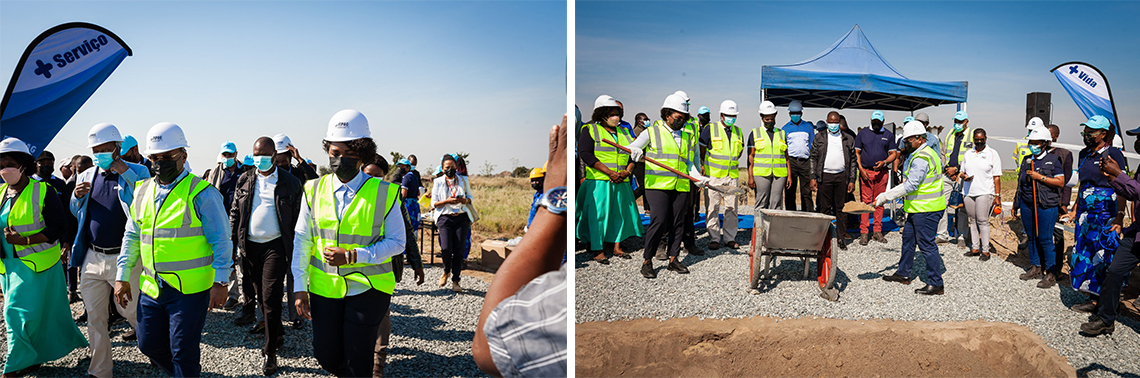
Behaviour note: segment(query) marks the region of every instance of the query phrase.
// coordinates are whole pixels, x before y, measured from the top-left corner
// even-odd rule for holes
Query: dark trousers
[[[1054,227],[1053,230],[1053,235],[1056,267],[1054,272],[1059,273],[1061,272],[1067,261],[1064,240],[1064,230]],[[1060,223],[1060,208],[1058,208],[1057,221],[1053,224]]]
[[[459,282],[461,273],[463,268],[464,254],[463,250],[466,245],[467,237],[470,227],[470,220],[465,213],[451,215],[444,215],[440,216],[438,225],[444,272],[450,274],[452,282]]]
[[[313,349],[315,357],[323,369],[339,377],[371,377],[374,364],[375,350],[379,326],[388,310],[391,299],[390,295],[374,289],[370,289],[360,294],[339,298],[328,298],[310,293],[310,297],[313,332]]]
[[[210,290],[192,294],[184,294],[160,281],[159,299],[155,299],[144,293],[140,293],[137,310],[137,326],[138,348],[164,371],[174,377],[197,377],[201,375],[200,353],[200,343],[208,310]]]
[[[817,182],[818,198],[818,203],[821,213],[836,216],[836,223],[837,237],[843,237],[846,233],[847,216],[842,211],[847,194],[848,176],[847,172],[835,173],[837,174],[826,173],[822,173],[820,180]]]
[[[1140,265],[1140,250],[1136,249],[1140,246],[1134,242],[1134,238],[1126,237],[1121,243],[1115,254],[1111,263],[1106,271],[1106,278],[1101,288],[1101,300],[1098,314],[1105,323],[1112,324],[1116,321],[1118,314],[1117,308],[1119,304],[1121,292],[1131,271]]]
[[[289,265],[285,256],[293,251],[286,251],[281,237],[265,243],[258,243],[247,241],[243,249],[245,253],[242,263],[243,275],[243,291],[246,286],[250,286],[252,294],[246,294],[248,304],[242,307],[242,312],[246,315],[253,315],[255,302],[261,308],[265,323],[265,343],[262,348],[266,355],[274,355],[279,347],[276,340],[284,334],[281,318],[284,278],[289,269]]]
[[[643,257],[646,261],[653,258],[662,239],[668,234],[669,238],[668,256],[674,257],[678,256],[684,230],[685,216],[690,193],[666,190],[647,189],[645,195],[648,203],[652,203],[654,210],[650,214],[650,224],[647,230],[646,242]]]
[[[687,249],[696,249],[695,224],[699,217],[700,207],[700,189],[695,185],[690,185],[690,191],[687,197],[686,213],[684,218],[683,243]]]
[[[67,284],[69,292],[73,293],[78,292],[79,272],[79,267],[67,267],[66,271],[66,275]]]
[[[643,197],[645,192],[645,185],[644,181],[645,171],[645,162],[635,163],[632,172],[636,181],[637,185],[637,189],[633,191],[634,196],[634,200],[638,199]],[[643,201],[643,204],[646,210],[649,210],[649,206],[648,202]]]
[[[941,274],[943,263],[935,241],[939,221],[945,211],[935,211],[922,213],[908,213],[902,232],[901,258],[899,264],[898,274],[907,277],[912,277],[911,272],[915,256],[916,245],[922,251],[925,260],[927,284],[934,286],[944,286]]]
[[[812,176],[810,160],[806,158],[801,159],[788,156],[787,162],[790,168],[789,174],[787,179],[790,186],[784,192],[785,210],[792,211],[796,211],[796,191],[799,190],[800,204],[799,211],[811,212],[816,210],[812,203],[810,181]]]

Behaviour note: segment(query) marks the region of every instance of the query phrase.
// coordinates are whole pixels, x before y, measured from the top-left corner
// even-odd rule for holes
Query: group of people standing
[[[104,123],[91,127],[87,143],[94,158],[85,165],[75,161],[64,164],[68,182],[52,176],[54,157],[45,151],[35,156],[31,147],[14,137],[0,141],[0,221],[5,227],[2,241],[4,310],[9,346],[4,366],[4,377],[22,374],[89,344],[72,319],[65,265],[77,270],[78,289],[86,310],[91,357],[88,375],[102,377],[113,375],[109,318],[114,311],[129,321],[141,352],[163,371],[175,377],[201,375],[200,344],[208,309],[243,305],[236,326],[264,319],[250,332],[265,334],[263,375],[277,373],[276,352],[283,345],[282,296],[289,294],[288,319],[294,329],[301,328],[302,318],[312,320],[314,356],[325,370],[337,376],[382,376],[390,332],[389,303],[406,257],[421,285],[424,273],[413,231],[418,227],[421,186],[414,155],[397,163],[395,183],[382,180],[391,167],[378,153],[365,116],[348,108],[331,117],[323,143],[332,172],[321,177],[284,134],[257,138],[248,159],[239,159],[235,142],[223,143],[216,166],[199,176],[189,171],[186,135],[180,126],[165,121],[149,129],[142,154],[133,137],[123,136],[115,125]],[[459,277],[470,228],[463,204],[471,203],[471,187],[457,171],[454,155],[442,158],[442,170],[432,194],[433,215],[440,228],[446,269],[440,287],[450,275],[453,290],[460,292]]]
[[[746,156],[746,185],[755,191],[755,208],[793,210],[812,211],[836,215],[837,246],[844,250],[849,239],[844,203],[851,201],[858,182],[861,202],[874,205],[874,213],[861,215],[858,243],[887,242],[882,231],[884,205],[901,198],[906,218],[901,230],[903,245],[898,271],[882,279],[910,285],[916,248],[926,256],[926,285],[915,293],[930,295],[945,293],[938,244],[958,243],[968,257],[990,260],[990,216],[1000,212],[1002,164],[984,129],[970,127],[966,111],[955,112],[952,129],[940,140],[940,127],[932,126],[926,113],[906,118],[900,136],[885,128],[883,111],[872,112],[870,126],[851,131],[844,116],[834,110],[816,125],[804,119],[802,102],[792,100],[787,109],[790,120],[782,127],[776,127],[777,110],[773,102],[763,101],[758,110],[763,124],[746,131],[736,123],[738,105],[729,99],[721,104],[718,122],[711,122],[710,109],[701,106],[696,117],[690,116],[688,95],[680,90],[665,98],[657,121],[640,112],[632,125],[625,122],[622,104],[607,94],[597,97],[590,121],[578,126],[577,153],[581,162],[577,203],[577,235],[598,263],[610,264],[602,247],[613,246],[613,257],[632,258],[620,245],[625,238],[646,235],[640,273],[647,278],[657,277],[651,261],[664,241],[667,269],[681,274],[690,272],[677,256],[692,236],[688,231],[696,220],[701,189],[714,184],[718,190],[705,190],[709,249],[737,248],[737,194],[730,190],[740,184],[740,158]],[[1026,126],[1028,143],[1017,151],[1018,181],[1011,214],[1025,226],[1023,245],[1032,263],[1022,280],[1038,280],[1037,287],[1050,288],[1063,278],[1061,266],[1069,262],[1072,287],[1090,296],[1090,301],[1073,309],[1101,314],[1081,330],[1088,334],[1110,333],[1123,281],[1136,262],[1132,246],[1140,225],[1122,227],[1126,202],[1140,196],[1140,185],[1119,171],[1127,165],[1119,150],[1111,145],[1116,129],[1104,116],[1094,116],[1081,125],[1085,148],[1077,155],[1076,171],[1072,154],[1066,149],[1052,147],[1061,130],[1034,117]],[[1076,221],[1076,241],[1071,259],[1064,256],[1063,237],[1054,227],[1059,220]],[[644,231],[636,201],[642,192],[650,223]],[[1070,207],[1071,186],[1077,186],[1077,198]],[[689,254],[704,255],[698,247]]]

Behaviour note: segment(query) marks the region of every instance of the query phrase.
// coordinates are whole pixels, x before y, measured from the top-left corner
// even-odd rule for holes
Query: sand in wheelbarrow
[[[1076,377],[1075,369],[1037,336],[1024,327],[1012,324],[977,321],[959,322],[909,322],[886,320],[791,319],[778,321],[772,317],[714,320],[684,318],[661,321],[654,319],[576,324],[576,376],[585,377],[902,377]]]

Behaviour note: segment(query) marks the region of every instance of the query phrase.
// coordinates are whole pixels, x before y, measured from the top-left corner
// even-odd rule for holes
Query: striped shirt
[[[505,377],[563,377],[567,375],[567,296],[566,285],[567,265],[563,264],[562,269],[541,275],[525,285],[514,295],[503,300],[493,309],[484,325],[484,331],[493,360],[500,373]]]

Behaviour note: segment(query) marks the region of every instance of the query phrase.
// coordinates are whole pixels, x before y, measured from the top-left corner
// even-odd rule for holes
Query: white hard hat
[[[1032,141],[1036,140],[1041,141],[1052,141],[1052,137],[1050,132],[1046,129],[1042,127],[1033,128],[1029,134],[1026,140]]]
[[[179,125],[169,122],[163,122],[155,125],[147,132],[146,149],[143,153],[147,155],[158,154],[180,148],[189,147],[183,131]]]
[[[595,100],[594,109],[595,110],[602,107],[618,107],[617,101],[611,96],[607,95],[601,95]]]
[[[109,123],[100,123],[91,128],[88,135],[88,148],[94,147],[109,142],[121,142],[124,140],[116,126]]]
[[[921,135],[925,135],[927,132],[923,123],[919,121],[911,121],[904,125],[902,137],[904,139],[913,136]]]
[[[686,92],[679,90],[674,93],[674,94],[682,98],[686,103],[690,102],[690,99]]]
[[[1115,148],[1120,149],[1124,147],[1122,142],[1121,137],[1118,136],[1113,138],[1112,146]]]
[[[325,141],[334,142],[343,142],[365,138],[371,138],[368,122],[364,115],[358,111],[351,109],[346,109],[338,112],[329,120]]]
[[[803,110],[802,102],[798,100],[792,100],[788,107],[788,112],[802,112]]]
[[[1026,126],[1026,128],[1031,130],[1037,128],[1046,128],[1042,119],[1038,117],[1034,117],[1029,120],[1029,121]]]
[[[283,153],[288,152],[288,146],[292,145],[290,138],[284,134],[277,134],[272,137],[275,147],[275,153]]]
[[[678,95],[674,94],[666,97],[664,102],[661,108],[666,108],[675,110],[687,114],[689,111],[689,105],[684,98]]]
[[[23,153],[31,156],[30,150],[26,143],[14,137],[8,137],[0,142],[0,153],[17,152]]]
[[[777,111],[775,105],[770,101],[765,101],[760,104],[759,111],[759,115],[769,115],[776,114]]]
[[[737,105],[734,101],[730,100],[726,100],[721,103],[720,109],[720,113],[728,115],[734,115],[732,116],[738,115],[738,110]]]

